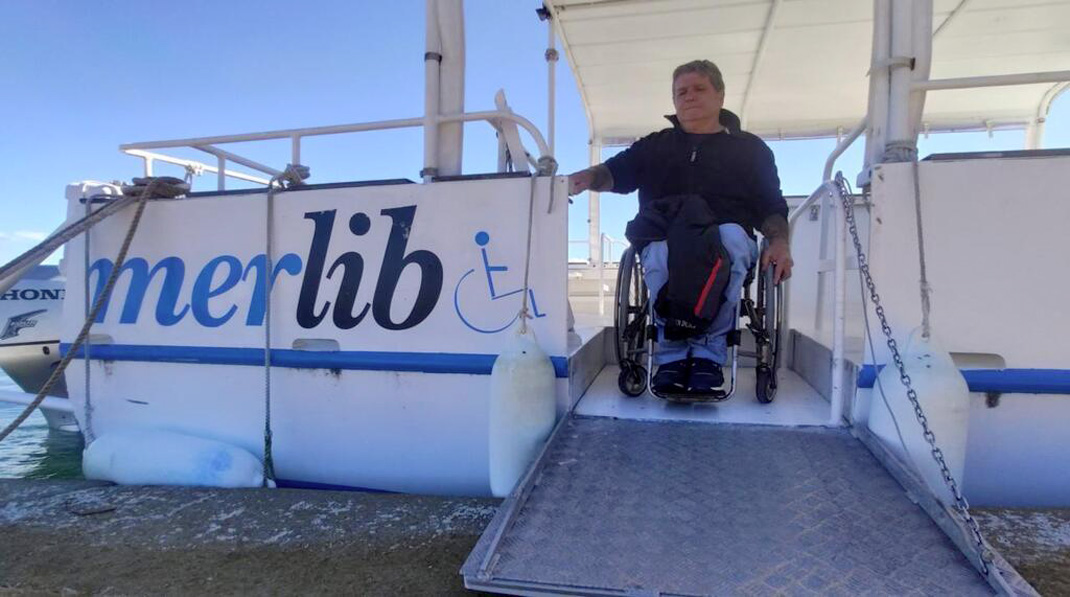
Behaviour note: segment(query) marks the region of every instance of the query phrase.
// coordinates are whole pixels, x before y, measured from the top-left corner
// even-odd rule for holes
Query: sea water
[[[44,416],[37,410],[17,429],[0,443],[0,478],[47,479],[82,479],[81,458],[83,444],[81,433],[49,429]],[[21,413],[25,406],[0,402],[0,428],[5,427]],[[0,372],[0,390],[22,391],[10,378]]]

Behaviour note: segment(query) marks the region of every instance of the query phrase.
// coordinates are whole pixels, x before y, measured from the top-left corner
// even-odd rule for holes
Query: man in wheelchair
[[[639,192],[639,214],[628,224],[627,237],[639,253],[659,332],[652,389],[659,394],[710,394],[725,384],[721,368],[727,357],[727,333],[735,327],[735,300],[727,297],[739,297],[745,278],[759,257],[753,229],[758,228],[768,243],[760,258],[761,270],[772,267],[774,285],[789,277],[793,263],[789,251],[787,207],[781,191],[773,154],[760,137],[741,131],[739,118],[723,108],[725,86],[719,68],[708,60],[696,60],[677,67],[673,73],[672,88],[675,115],[667,117],[673,126],[643,137],[604,163],[570,175],[570,195],[589,190],[622,193]]]

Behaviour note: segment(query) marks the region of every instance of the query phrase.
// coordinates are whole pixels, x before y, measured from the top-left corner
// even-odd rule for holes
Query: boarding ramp
[[[621,420],[595,417],[568,418],[519,497],[506,503],[471,555],[463,570],[468,588],[513,594],[670,595],[801,593],[844,594],[931,594],[986,595],[992,592],[963,555],[858,441],[844,430]]]
[[[846,428],[784,425],[783,419],[762,425],[762,411],[752,408],[745,393],[721,405],[684,406],[659,413],[652,404],[613,405],[602,386],[616,371],[611,365],[599,375],[574,411],[559,423],[546,448],[490,524],[462,569],[467,588],[506,594],[633,595],[818,594],[926,594],[985,595],[994,591],[957,546],[919,505],[918,485],[907,491],[884,461]],[[801,414],[816,397],[803,381],[797,390],[777,396]]]

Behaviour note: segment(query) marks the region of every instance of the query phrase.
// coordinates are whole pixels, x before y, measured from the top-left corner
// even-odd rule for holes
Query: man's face
[[[677,118],[683,123],[687,123],[712,119],[716,122],[724,103],[724,93],[716,90],[708,77],[699,73],[692,72],[682,74],[676,78],[673,84],[673,99]]]

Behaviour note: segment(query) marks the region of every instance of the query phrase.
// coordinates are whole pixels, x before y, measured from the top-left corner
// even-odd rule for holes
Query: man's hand
[[[608,191],[613,188],[613,178],[608,168],[602,164],[583,170],[574,173],[569,175],[569,195],[575,195],[588,190],[592,190],[597,192]]]
[[[593,174],[590,169],[585,169],[569,175],[569,195],[575,195],[580,193],[589,189],[593,178]]]
[[[790,255],[790,247],[788,241],[782,238],[774,238],[768,245],[766,249],[761,256],[760,265],[762,272],[771,265],[775,268],[773,274],[774,284],[778,284],[782,281],[790,278],[793,265],[793,260]]]

